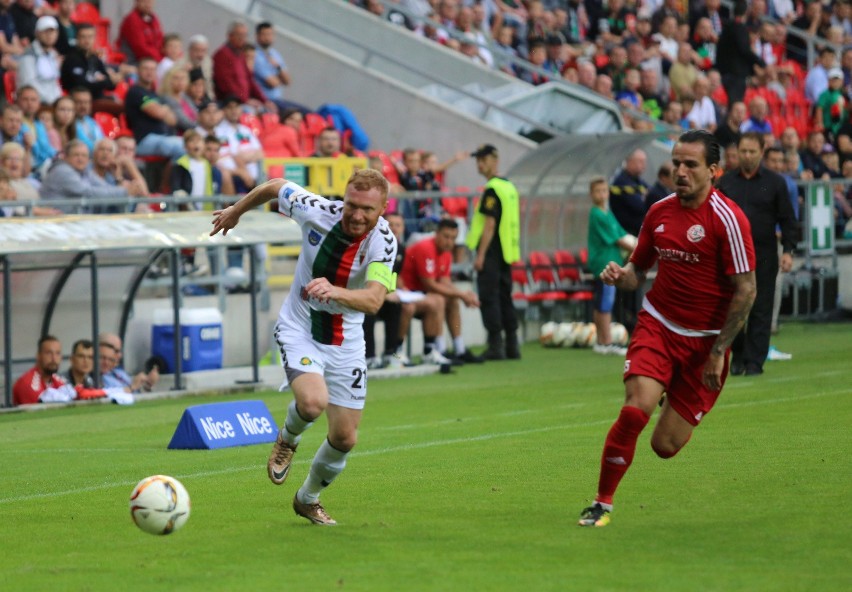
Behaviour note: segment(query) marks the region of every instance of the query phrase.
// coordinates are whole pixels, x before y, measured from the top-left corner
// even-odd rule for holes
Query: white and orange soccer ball
[[[130,499],[130,510],[133,521],[142,530],[152,534],[165,535],[174,532],[182,527],[189,518],[191,505],[189,494],[183,485],[175,478],[163,475],[155,475],[146,478],[139,482],[133,490]]]
[[[570,347],[574,345],[574,323],[567,322],[563,322],[558,324],[555,330],[553,340],[553,345],[560,347]]]
[[[553,340],[555,331],[557,327],[557,323],[551,321],[545,323],[541,326],[539,340],[541,344],[546,347],[550,347],[554,346]]]
[[[629,340],[629,334],[625,326],[621,323],[613,322],[611,325],[610,330],[612,343],[619,346],[626,346]]]
[[[574,346],[582,348],[592,347],[596,342],[596,328],[594,323],[575,323],[574,336]]]

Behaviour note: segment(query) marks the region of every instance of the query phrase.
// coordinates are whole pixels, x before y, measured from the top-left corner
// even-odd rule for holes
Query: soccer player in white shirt
[[[367,372],[362,324],[364,313],[375,314],[395,284],[392,268],[397,248],[396,240],[382,215],[387,205],[388,182],[378,171],[367,169],[356,171],[349,180],[342,203],[328,200],[293,183],[278,179],[270,180],[254,189],[233,206],[214,212],[212,235],[234,229],[243,213],[274,199],[278,200],[280,212],[302,226],[303,241],[292,288],[281,308],[274,334],[282,352],[282,362],[294,396],[268,462],[268,476],[273,483],[282,484],[286,479],[302,433],[325,411],[328,419],[328,436],[315,455],[308,476],[294,498],[293,507],[297,514],[319,525],[336,525],[319,502],[319,495],[344,468],[347,455],[355,445],[367,391]]]

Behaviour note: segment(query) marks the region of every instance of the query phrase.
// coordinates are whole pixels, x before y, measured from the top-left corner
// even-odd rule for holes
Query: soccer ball
[[[139,482],[133,490],[130,497],[130,510],[133,521],[142,530],[149,533],[163,535],[169,534],[181,528],[189,518],[190,512],[190,501],[189,494],[181,483],[172,477],[161,475],[155,475],[146,478]]]
[[[553,345],[560,347],[571,347],[574,343],[574,323],[563,322],[558,324],[554,333],[553,340]]]
[[[542,345],[546,347],[549,347],[554,345],[553,341],[554,335],[557,325],[555,322],[545,322],[541,327],[540,335],[539,340]]]
[[[619,323],[611,323],[610,331],[611,335],[612,343],[616,345],[622,346],[626,345],[629,339],[629,335],[626,328],[623,324]]]
[[[587,347],[592,347],[596,342],[596,326],[592,323],[577,323],[575,325],[574,338],[576,347],[586,348]]]

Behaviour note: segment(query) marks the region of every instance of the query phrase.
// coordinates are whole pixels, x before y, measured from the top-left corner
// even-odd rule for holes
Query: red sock
[[[623,406],[618,418],[611,428],[606,438],[602,456],[598,492],[595,500],[602,503],[611,504],[616,489],[633,460],[638,437],[651,418],[637,407]]]

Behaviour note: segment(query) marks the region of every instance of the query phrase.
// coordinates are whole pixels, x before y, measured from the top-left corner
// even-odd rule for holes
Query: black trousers
[[[483,269],[477,276],[477,285],[481,304],[480,308],[483,324],[490,337],[499,335],[505,331],[507,340],[514,339],[518,328],[518,323],[511,295],[512,289],[511,266],[502,260],[486,257]]]
[[[384,354],[389,355],[395,351],[399,342],[399,331],[401,311],[401,304],[396,302],[387,302],[386,300],[376,315],[365,315],[363,325],[365,342],[366,358],[376,357],[375,346],[374,326],[377,320],[383,320],[385,324]]]
[[[737,336],[732,344],[732,364],[752,365],[762,369],[768,353],[771,334],[771,326],[775,287],[778,270],[778,259],[777,248],[756,250],[756,281],[757,295],[744,328]]]
[[[722,76],[722,84],[728,96],[728,105],[729,109],[732,104],[743,100],[746,89],[746,80],[747,76],[726,74]]]

